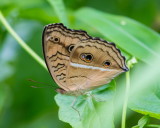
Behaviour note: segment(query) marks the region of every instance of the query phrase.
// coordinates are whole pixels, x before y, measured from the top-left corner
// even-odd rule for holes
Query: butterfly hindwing
[[[125,63],[125,59],[121,54],[119,50],[115,47],[115,45],[99,39],[97,38],[93,38],[91,39],[87,39],[76,45],[70,57],[70,61],[67,74],[67,84],[72,91],[77,90],[89,90],[100,86],[109,83],[114,77],[127,70],[128,70]]]

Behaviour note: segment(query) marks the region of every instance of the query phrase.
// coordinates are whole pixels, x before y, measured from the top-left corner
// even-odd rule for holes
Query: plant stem
[[[0,20],[4,26],[5,26],[8,31],[17,41],[24,50],[29,54],[42,66],[43,66],[43,68],[47,69],[46,65],[42,59],[27,45],[17,34],[11,27],[7,21],[6,20],[1,11],[0,12]]]
[[[125,128],[126,124],[126,119],[127,107],[128,101],[128,97],[130,86],[130,72],[128,72],[130,71],[126,72],[126,86],[125,95],[123,107],[122,116],[121,128]],[[128,67],[130,67],[129,65]]]
[[[151,124],[147,124],[149,125],[146,125],[146,127],[151,127],[156,128],[160,128],[160,125]]]

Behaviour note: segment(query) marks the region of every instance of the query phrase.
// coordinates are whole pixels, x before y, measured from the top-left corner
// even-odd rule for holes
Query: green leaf
[[[148,116],[153,117],[159,119],[160,119],[160,98],[157,97],[154,92],[149,92],[151,93],[145,93],[137,98],[136,96],[134,97],[132,97],[132,101],[130,102],[129,106],[132,110],[145,115],[150,115]]]
[[[63,0],[48,0],[51,5],[55,11],[55,12],[59,18],[60,22],[64,23],[67,27],[69,23],[68,20],[66,12],[64,5]]]
[[[131,55],[136,57],[141,60],[147,63],[148,63],[147,58],[150,56],[152,56],[160,58],[160,57],[159,53],[155,52],[154,48],[158,46],[160,41],[160,37],[157,33],[143,25],[131,19],[121,16],[112,15],[107,13],[104,13],[94,9],[88,8],[82,8],[75,13],[76,18],[80,21],[83,22],[89,26],[93,27],[96,30],[100,33],[106,38],[114,42],[119,46],[125,51]]]
[[[58,22],[57,16],[53,13],[52,9],[45,10],[45,8],[42,9],[42,7],[40,8],[36,7],[38,8],[33,7],[35,8],[31,8],[27,9],[29,8],[25,9],[22,9],[20,15],[19,13],[19,17],[26,19],[32,19],[40,21],[47,23],[45,24],[52,23],[54,20],[54,22]],[[41,14],[42,15],[37,15],[37,14]]]
[[[149,120],[149,116],[147,115],[145,116],[143,116],[138,122],[138,126],[141,128],[142,128],[146,125],[148,124]]]
[[[145,128],[146,125],[148,127],[148,126],[151,126],[151,125],[148,125],[149,122],[150,120],[150,117],[148,115],[144,116],[138,121],[138,125],[134,126],[132,128]],[[158,125],[156,125],[157,127]],[[153,126],[153,125],[152,125]]]
[[[73,104],[75,97],[58,94],[55,97],[55,99],[59,107],[59,119],[70,124],[72,127],[77,128],[101,128],[106,127],[106,126],[110,128],[114,127],[113,122],[113,112],[112,107],[113,109],[112,103],[113,89],[107,85],[106,86],[102,86],[102,87],[95,90],[94,91],[91,95],[84,97],[86,96],[79,96],[76,100],[75,104],[74,105],[75,110],[70,106]],[[105,99],[106,101],[100,102],[101,98],[103,100]],[[79,115],[80,113],[80,117]]]

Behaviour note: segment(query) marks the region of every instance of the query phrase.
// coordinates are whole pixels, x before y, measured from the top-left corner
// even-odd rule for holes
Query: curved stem
[[[47,70],[47,68],[45,62],[31,49],[18,35],[12,28],[7,21],[3,15],[1,11],[0,12],[0,19],[1,23],[5,26],[7,30],[17,41],[22,48],[36,60],[41,66]]]

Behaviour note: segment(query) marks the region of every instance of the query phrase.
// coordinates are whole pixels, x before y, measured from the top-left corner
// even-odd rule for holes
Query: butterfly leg
[[[90,96],[98,102],[106,102],[106,100],[103,100],[94,96],[94,95],[90,93]]]
[[[63,94],[67,94],[67,90],[66,92],[65,90],[61,88],[57,88],[56,91],[57,92]]]
[[[81,121],[80,113],[74,106],[77,100],[77,97],[75,97],[71,105],[72,109],[76,111],[78,114]]]

